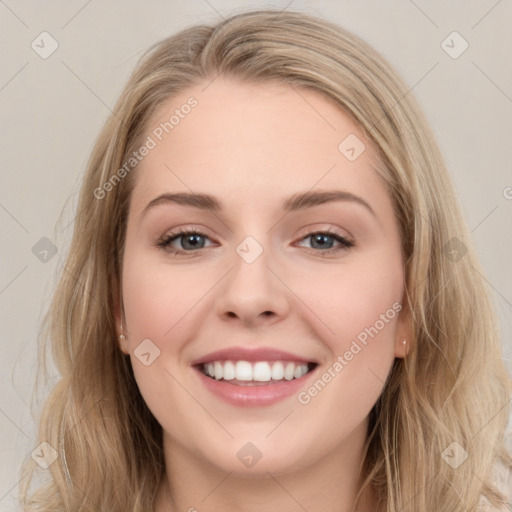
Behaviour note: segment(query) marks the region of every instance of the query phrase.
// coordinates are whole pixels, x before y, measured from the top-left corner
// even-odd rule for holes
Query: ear
[[[119,285],[117,279],[113,279],[112,285],[113,295],[113,313],[115,324],[115,329],[117,342],[120,349],[124,354],[130,354],[129,345],[126,330],[124,327],[126,323],[124,319],[124,313],[121,302],[121,290]]]
[[[405,358],[411,350],[414,342],[413,337],[413,328],[412,317],[408,303],[405,299],[402,304],[402,309],[399,311],[398,316],[395,338],[394,354],[396,358]]]

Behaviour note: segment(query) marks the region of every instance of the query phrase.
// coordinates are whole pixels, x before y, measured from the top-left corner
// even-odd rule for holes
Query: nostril
[[[231,318],[237,318],[242,316],[236,313],[232,311],[228,311],[227,310],[226,315]],[[274,316],[276,314],[272,311],[266,310],[268,311],[264,311],[260,314],[266,317]]]

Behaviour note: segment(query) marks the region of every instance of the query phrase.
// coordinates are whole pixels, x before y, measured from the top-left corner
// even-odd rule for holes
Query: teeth
[[[281,361],[277,361],[272,365],[271,376],[272,380],[282,380],[284,376],[284,366],[282,362]]]
[[[270,362],[263,361],[252,363],[245,361],[216,361],[207,363],[202,365],[202,370],[204,374],[218,380],[233,380],[249,382],[259,382],[280,381],[284,379],[288,381],[300,378],[308,373],[308,365],[304,363],[284,362],[280,361]]]
[[[258,362],[254,365],[253,372],[253,380],[261,382],[267,382],[271,380],[271,368],[268,362]]]
[[[253,375],[252,367],[250,363],[245,361],[237,361],[235,368],[235,376],[236,380],[243,381],[249,381],[253,380]]]
[[[214,376],[216,380],[218,380],[222,379],[223,375],[223,367],[222,363],[217,361],[217,362],[214,363]]]
[[[294,377],[295,370],[295,366],[293,363],[289,363],[285,366],[284,373],[284,378],[287,380],[292,380]]]
[[[227,361],[224,365],[223,372],[223,376],[224,380],[231,380],[235,379],[236,374],[235,370],[235,366],[231,361]]]

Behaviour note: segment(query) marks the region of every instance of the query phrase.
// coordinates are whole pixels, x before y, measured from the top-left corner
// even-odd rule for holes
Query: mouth
[[[211,353],[190,363],[199,379],[201,387],[206,390],[208,394],[230,404],[238,407],[257,406],[268,406],[297,395],[318,372],[319,362],[299,355],[270,348],[258,347],[234,347]]]
[[[199,379],[201,386],[211,395],[235,406],[267,406],[298,394],[300,390],[304,388],[316,372],[319,362],[315,359],[270,347],[242,346],[236,346],[216,351],[194,360],[190,363]]]
[[[224,382],[234,385],[243,386],[262,386],[276,384],[301,379],[312,371],[317,367],[317,363],[311,362],[306,363],[301,361],[258,361],[254,362],[242,360],[216,360],[196,365],[196,367],[203,375],[212,380]]]

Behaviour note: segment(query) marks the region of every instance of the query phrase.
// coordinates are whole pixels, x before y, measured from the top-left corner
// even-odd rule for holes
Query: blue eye
[[[351,241],[335,233],[327,231],[325,232],[318,232],[312,233],[303,238],[302,240],[310,239],[310,248],[316,251],[319,251],[323,253],[328,253],[350,248],[354,245]],[[338,247],[333,247],[336,242],[339,244]]]
[[[158,246],[162,247],[170,252],[178,254],[182,254],[186,252],[191,252],[197,249],[201,249],[205,247],[205,240],[209,238],[200,232],[194,231],[181,231],[181,232],[164,237],[161,241],[158,242]],[[178,241],[181,248],[177,248],[172,245],[174,241]]]
[[[206,245],[206,241],[210,240],[208,236],[198,231],[190,230],[186,230],[175,233],[172,233],[163,237],[156,245],[170,253],[179,255],[190,254],[211,245]],[[328,231],[321,231],[311,233],[302,238],[301,242],[310,239],[310,246],[299,245],[316,254],[329,254],[349,249],[354,246],[353,242],[336,233]],[[178,246],[175,245],[178,241]]]
[[[203,248],[205,244],[205,241],[203,235],[196,233],[192,233],[190,234],[182,235],[178,238],[182,238],[181,244],[184,250],[188,250],[192,249]]]
[[[329,249],[333,246],[335,241],[335,237],[331,235],[322,233],[318,233],[307,237],[311,240],[311,246],[316,249]]]

